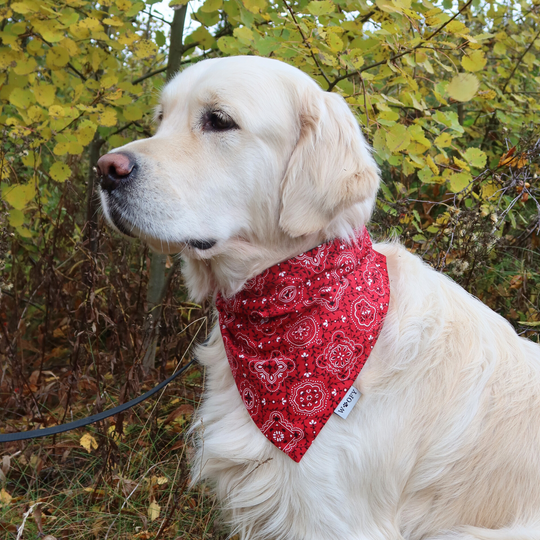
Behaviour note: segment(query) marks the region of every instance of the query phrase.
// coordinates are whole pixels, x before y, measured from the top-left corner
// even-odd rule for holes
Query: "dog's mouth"
[[[109,214],[110,220],[116,229],[124,235],[133,238],[137,237],[129,230],[127,226],[124,225],[123,219],[119,210],[114,207],[109,207]]]
[[[212,249],[219,242],[215,239],[206,239],[194,238],[171,241],[171,239],[160,238],[150,234],[145,233],[144,228],[137,225],[135,220],[126,217],[124,209],[120,207],[105,194],[102,195],[102,203],[105,215],[117,231],[130,238],[139,238],[148,243],[155,249],[161,251],[165,245],[169,248],[174,246],[173,251],[183,251],[184,247],[189,247],[204,252]]]
[[[193,248],[205,251],[210,249],[216,245],[217,241],[215,240],[189,240],[185,242],[187,243],[186,244]]]

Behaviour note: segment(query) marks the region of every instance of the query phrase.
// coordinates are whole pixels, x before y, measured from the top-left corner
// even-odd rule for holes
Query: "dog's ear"
[[[281,200],[280,227],[294,238],[322,230],[341,212],[354,204],[368,200],[374,201],[379,183],[379,171],[355,118],[342,97],[311,87],[304,95],[300,96],[300,137],[290,159],[281,187]]]

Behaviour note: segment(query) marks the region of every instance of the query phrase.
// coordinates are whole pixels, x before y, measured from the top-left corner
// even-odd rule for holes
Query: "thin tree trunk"
[[[145,353],[142,364],[145,371],[155,368],[155,360],[159,327],[162,311],[162,304],[167,292],[174,273],[179,264],[174,264],[167,274],[166,267],[166,255],[151,253],[151,259],[149,280],[147,294],[147,313],[144,328],[144,343]],[[171,27],[169,54],[166,75],[166,81],[170,80],[180,68],[183,51],[183,34],[187,9],[187,4],[176,9]]]
[[[88,242],[88,247],[91,253],[96,254],[98,247],[98,200],[96,192],[96,177],[95,168],[100,155],[101,148],[104,142],[96,133],[89,147],[89,167],[86,206],[86,225],[85,238]]]

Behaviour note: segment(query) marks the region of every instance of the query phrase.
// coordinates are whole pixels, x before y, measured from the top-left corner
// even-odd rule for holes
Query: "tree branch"
[[[318,61],[315,55],[312,50],[311,46],[307,40],[306,36],[304,34],[301,29],[293,11],[288,4],[286,0],[282,0],[284,4],[289,12],[305,44],[309,50],[310,54],[319,70],[326,82],[330,85],[330,81],[323,70]]]
[[[142,76],[132,81],[131,85],[135,85],[155,75],[165,72],[167,69],[167,67],[163,67],[153,71],[149,72]]]
[[[421,41],[419,44],[414,47],[405,50],[392,56],[385,60],[380,61],[355,71],[348,72],[342,76],[338,77],[332,81],[326,91],[332,91],[335,86],[341,81],[353,75],[358,74],[378,66],[395,60],[420,48],[431,48],[424,45],[439,33],[471,4],[473,0],[469,0],[456,14],[443,24],[429,36]]]
[[[505,93],[506,88],[512,78],[514,74],[524,57],[532,47],[536,40],[540,35],[540,31],[539,31],[525,50],[516,63],[511,73],[507,79],[502,89],[502,93]]]

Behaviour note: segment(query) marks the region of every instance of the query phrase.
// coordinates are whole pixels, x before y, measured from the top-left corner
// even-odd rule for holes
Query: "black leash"
[[[153,395],[171,382],[188,369],[195,361],[193,358],[191,361],[178,371],[149,391],[142,395],[128,402],[108,410],[70,423],[58,425],[53,427],[35,430],[5,434],[0,434],[0,443],[12,442],[14,441],[38,438],[49,436],[83,427],[120,413],[140,403]]]

